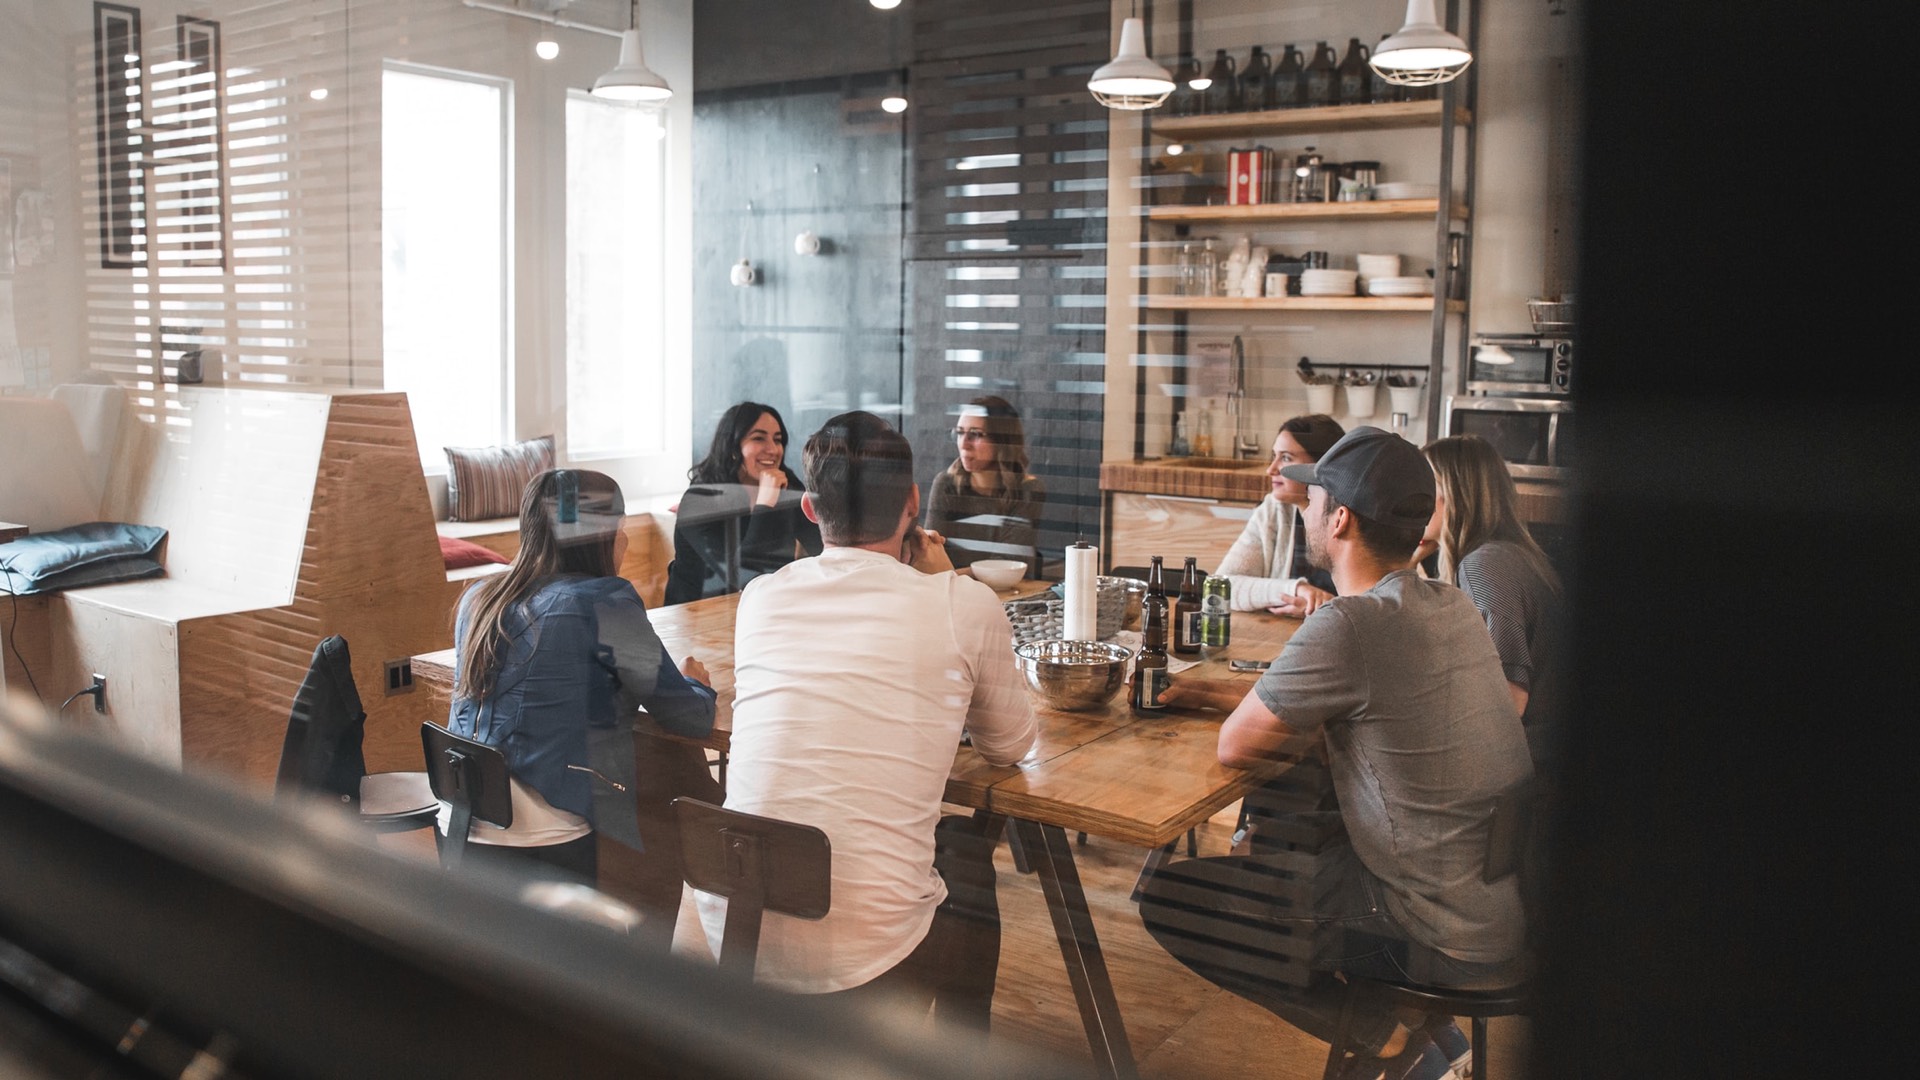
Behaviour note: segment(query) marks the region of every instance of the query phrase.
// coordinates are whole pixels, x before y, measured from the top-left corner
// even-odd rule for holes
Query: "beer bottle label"
[[[1182,641],[1191,649],[1197,647],[1203,643],[1202,625],[1202,611],[1195,610],[1187,614],[1180,629]]]
[[[1163,697],[1170,684],[1170,677],[1166,668],[1162,667],[1148,668],[1141,673],[1145,676],[1142,682],[1139,707],[1143,709],[1162,709],[1166,707]]]

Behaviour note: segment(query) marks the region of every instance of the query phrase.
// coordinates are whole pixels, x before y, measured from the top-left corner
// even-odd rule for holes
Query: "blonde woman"
[[[1506,464],[1491,444],[1475,435],[1440,438],[1423,448],[1437,478],[1437,504],[1416,559],[1438,552],[1441,577],[1465,589],[1485,619],[1504,670],[1515,707],[1522,714],[1535,760],[1544,759],[1543,745],[1548,739],[1542,692],[1552,663],[1563,592],[1561,582],[1549,560],[1518,515],[1516,489]]]

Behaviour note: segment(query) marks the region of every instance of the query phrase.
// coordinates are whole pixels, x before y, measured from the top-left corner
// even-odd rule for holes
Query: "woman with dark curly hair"
[[[1044,482],[1027,472],[1029,463],[1020,416],[1009,402],[997,396],[981,396],[962,406],[953,431],[959,456],[935,478],[928,501],[926,528],[945,537],[947,555],[957,569],[980,559],[1007,558],[1027,561],[1030,575],[1037,569],[1036,532],[1046,496]]]
[[[674,534],[674,559],[669,568],[664,603],[675,604],[739,591],[751,578],[779,569],[801,555],[817,555],[823,549],[818,527],[806,519],[799,506],[804,484],[784,463],[789,434],[779,413],[771,406],[746,400],[729,408],[719,421],[707,456],[689,470],[690,486],[679,503]]]

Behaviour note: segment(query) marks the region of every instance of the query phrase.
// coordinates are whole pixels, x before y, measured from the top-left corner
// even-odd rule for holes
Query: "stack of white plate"
[[[1438,184],[1433,182],[1403,182],[1377,183],[1373,189],[1373,198],[1377,201],[1385,200],[1428,199],[1436,198],[1438,194]]]
[[[1301,296],[1351,296],[1355,294],[1358,277],[1358,270],[1332,269],[1308,269],[1301,273]]]
[[[1423,296],[1431,294],[1432,280],[1424,276],[1394,276],[1368,279],[1367,290],[1370,295],[1398,297]]]

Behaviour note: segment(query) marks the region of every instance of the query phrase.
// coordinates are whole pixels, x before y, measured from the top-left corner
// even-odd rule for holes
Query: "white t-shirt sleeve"
[[[1038,729],[1030,700],[1012,654],[1012,631],[1003,606],[987,585],[969,578],[954,577],[955,637],[973,664],[973,693],[965,723],[973,746],[990,764],[1013,765],[1033,747]]]

